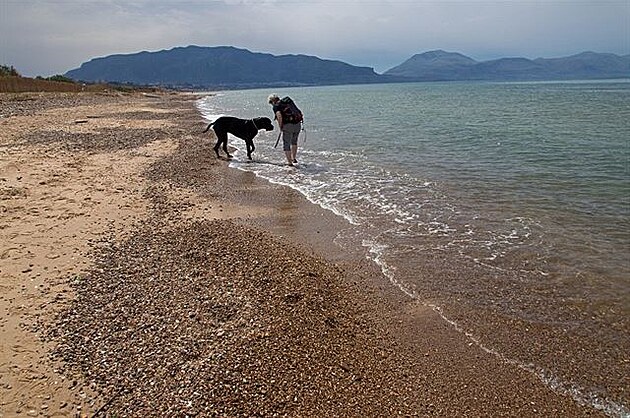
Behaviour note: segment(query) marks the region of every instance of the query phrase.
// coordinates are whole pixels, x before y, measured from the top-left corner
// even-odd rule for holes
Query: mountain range
[[[532,60],[524,58],[504,58],[480,62],[458,53],[452,53],[438,50],[415,55],[399,65],[386,71],[385,75],[409,78],[421,81],[444,81],[467,80],[512,81],[585,79],[626,78],[630,77],[630,55],[620,56],[608,53],[585,52],[568,57],[547,59],[539,58]]]
[[[213,47],[188,46],[153,52],[144,51],[132,54],[118,54],[93,59],[66,73],[66,77],[85,82],[110,82],[198,89],[242,88],[350,84],[420,81],[453,81],[474,80],[495,81],[630,78],[630,55],[621,56],[607,53],[586,52],[568,57],[547,59],[505,58],[488,61],[477,61],[459,53],[438,50],[417,54],[380,75],[373,68],[354,66],[343,62],[304,55],[275,55],[227,46]]]

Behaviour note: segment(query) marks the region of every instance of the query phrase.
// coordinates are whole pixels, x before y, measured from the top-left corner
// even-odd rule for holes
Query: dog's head
[[[260,129],[265,129],[266,131],[270,131],[274,129],[273,123],[272,122],[270,118],[264,117],[254,118],[255,123],[259,130]]]

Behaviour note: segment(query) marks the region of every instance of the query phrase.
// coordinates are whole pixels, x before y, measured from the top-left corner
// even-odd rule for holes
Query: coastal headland
[[[175,93],[102,93],[0,94],[0,417],[29,416],[300,416],[307,417],[460,416],[563,417],[604,416],[601,412],[553,390],[534,374],[480,348],[428,306],[410,298],[393,286],[360,250],[353,252],[337,247],[333,240],[345,220],[311,203],[294,190],[265,182],[252,174],[232,169],[213,156],[214,137],[201,134],[205,123],[195,107],[196,95]],[[497,332],[509,332],[509,327],[497,327]]]

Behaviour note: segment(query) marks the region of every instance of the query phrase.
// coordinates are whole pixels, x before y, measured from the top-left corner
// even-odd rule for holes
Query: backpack
[[[303,120],[303,114],[290,97],[287,96],[281,99],[279,103],[282,116],[283,123],[301,123]]]

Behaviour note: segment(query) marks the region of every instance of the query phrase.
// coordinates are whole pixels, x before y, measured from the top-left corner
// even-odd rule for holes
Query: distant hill
[[[287,55],[275,56],[271,54],[253,52],[228,46],[210,47],[188,46],[153,52],[145,52],[123,55],[114,55],[93,59],[68,72],[64,75],[79,81],[94,82],[100,81],[176,87],[207,88],[241,88],[256,87],[367,83],[380,81],[381,77],[371,68],[353,66],[339,61],[325,60],[314,56],[298,55]]]
[[[532,60],[524,58],[503,58],[495,60],[480,62],[474,60],[461,54],[437,50],[415,55],[399,65],[388,70],[383,74],[409,80],[428,81],[447,81],[470,80],[505,81],[552,80],[622,78],[630,78],[630,55],[620,56],[613,54],[605,53],[585,52],[568,57],[547,59],[539,58]]]
[[[402,77],[423,77],[427,79],[440,79],[445,74],[456,74],[463,73],[478,62],[473,59],[458,53],[454,53],[437,50],[414,55],[406,61],[384,73],[388,75]]]

